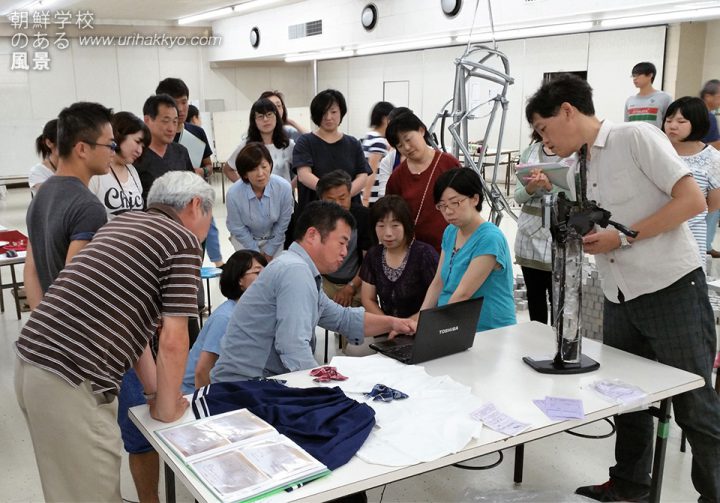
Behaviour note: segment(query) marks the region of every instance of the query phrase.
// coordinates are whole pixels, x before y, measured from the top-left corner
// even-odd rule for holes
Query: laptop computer
[[[480,297],[421,311],[418,322],[415,336],[398,336],[393,339],[370,344],[370,348],[378,352],[407,364],[416,364],[464,351],[472,347],[483,301]]]

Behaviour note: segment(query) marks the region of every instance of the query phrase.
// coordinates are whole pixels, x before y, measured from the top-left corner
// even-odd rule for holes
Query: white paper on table
[[[584,409],[582,400],[567,398],[554,397],[546,396],[544,400],[536,400],[532,401],[551,419],[556,420],[581,419],[584,418]]]
[[[607,400],[621,405],[621,411],[625,411],[637,408],[647,407],[649,405],[647,393],[639,387],[629,384],[617,379],[601,379],[594,381],[591,385],[591,389],[595,390],[600,396]]]
[[[510,436],[514,436],[528,429],[532,425],[517,420],[498,410],[493,403],[489,402],[479,408],[471,412],[471,417],[476,420],[481,422],[490,429]]]

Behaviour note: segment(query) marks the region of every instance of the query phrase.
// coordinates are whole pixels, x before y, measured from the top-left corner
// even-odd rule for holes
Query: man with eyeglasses
[[[55,175],[46,181],[31,202],[26,217],[29,239],[24,274],[24,279],[28,302],[31,309],[35,308],[60,272],[92,238],[98,229],[106,223],[107,217],[103,206],[88,188],[90,177],[109,173],[111,160],[117,148],[110,122],[113,111],[97,103],[78,102],[62,110],[58,117],[58,138],[59,164]]]
[[[155,179],[170,171],[190,171],[195,172],[187,148],[174,141],[179,118],[177,105],[173,98],[166,94],[152,95],[146,100],[143,109],[144,121],[151,133],[151,143],[134,165],[138,172],[143,190],[143,200],[147,200],[147,195]]]

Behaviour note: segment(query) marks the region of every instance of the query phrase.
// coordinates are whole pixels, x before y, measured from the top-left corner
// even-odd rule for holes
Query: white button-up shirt
[[[664,134],[652,125],[644,123],[613,124],[606,120],[602,124],[588,159],[587,186],[587,197],[612,213],[611,219],[627,226],[631,226],[656,212],[670,201],[673,187],[683,176],[691,176],[689,169],[677,154]],[[674,229],[651,238],[635,241],[630,248],[596,255],[596,262],[601,276],[604,295],[613,302],[618,302],[618,288],[623,294],[626,301],[667,287],[685,275],[701,266],[697,252],[697,246],[686,222]]]

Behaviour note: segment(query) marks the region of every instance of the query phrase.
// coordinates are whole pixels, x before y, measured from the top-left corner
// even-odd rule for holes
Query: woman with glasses
[[[234,253],[223,266],[219,282],[221,292],[228,299],[217,308],[213,312],[204,325],[188,356],[185,373],[182,386],[184,395],[191,393],[197,388],[210,384],[210,372],[218,359],[220,352],[221,342],[233,311],[239,299],[255,280],[263,269],[267,266],[267,261],[261,253],[251,250],[239,250]]]
[[[136,169],[132,164],[139,158],[143,151],[150,144],[150,131],[141,119],[129,112],[118,112],[113,115],[111,122],[115,142],[114,148],[116,153],[112,159],[109,173],[92,177],[89,183],[89,188],[98,198],[105,207],[109,220],[126,211],[139,211],[143,210],[142,186]]]
[[[296,185],[295,177],[291,175],[292,154],[295,144],[293,140],[289,138],[284,128],[280,113],[274,103],[266,98],[261,98],[254,103],[250,111],[248,132],[245,137],[229,157],[223,168],[224,173],[231,181],[235,182],[240,179],[235,162],[238,155],[245,145],[251,142],[259,142],[265,145],[270,153],[273,163],[273,174],[282,177],[292,184],[293,189]]]
[[[427,142],[427,129],[423,122],[412,112],[408,111],[391,118],[386,130],[386,137],[389,143],[404,159],[392,173],[387,182],[385,194],[395,194],[401,196],[409,205],[415,227],[416,238],[431,245],[439,252],[441,248],[441,242],[446,223],[439,211],[435,208],[431,200],[433,187],[441,174],[460,165],[458,160],[451,155],[434,149]]]
[[[485,297],[477,327],[479,331],[516,324],[513,290],[512,261],[509,246],[504,236],[497,226],[483,219],[480,214],[483,199],[481,182],[478,174],[470,168],[459,168],[442,173],[434,186],[433,195],[436,207],[448,224],[443,235],[439,267],[425,297],[422,309],[440,306],[473,298]]]
[[[266,98],[273,102],[275,105],[281,118],[284,129],[289,138],[295,141],[303,134],[307,133],[308,131],[293,120],[288,117],[287,108],[284,102],[284,96],[280,91],[274,90],[276,91],[265,91],[260,96],[261,99]]]
[[[268,262],[282,251],[286,233],[294,208],[294,203],[290,183],[278,175],[272,174],[273,161],[267,148],[260,142],[250,142],[242,149],[235,159],[238,173],[242,181],[233,185],[227,192],[227,216],[226,223],[231,236],[230,240],[236,250],[247,249],[261,252]]]

